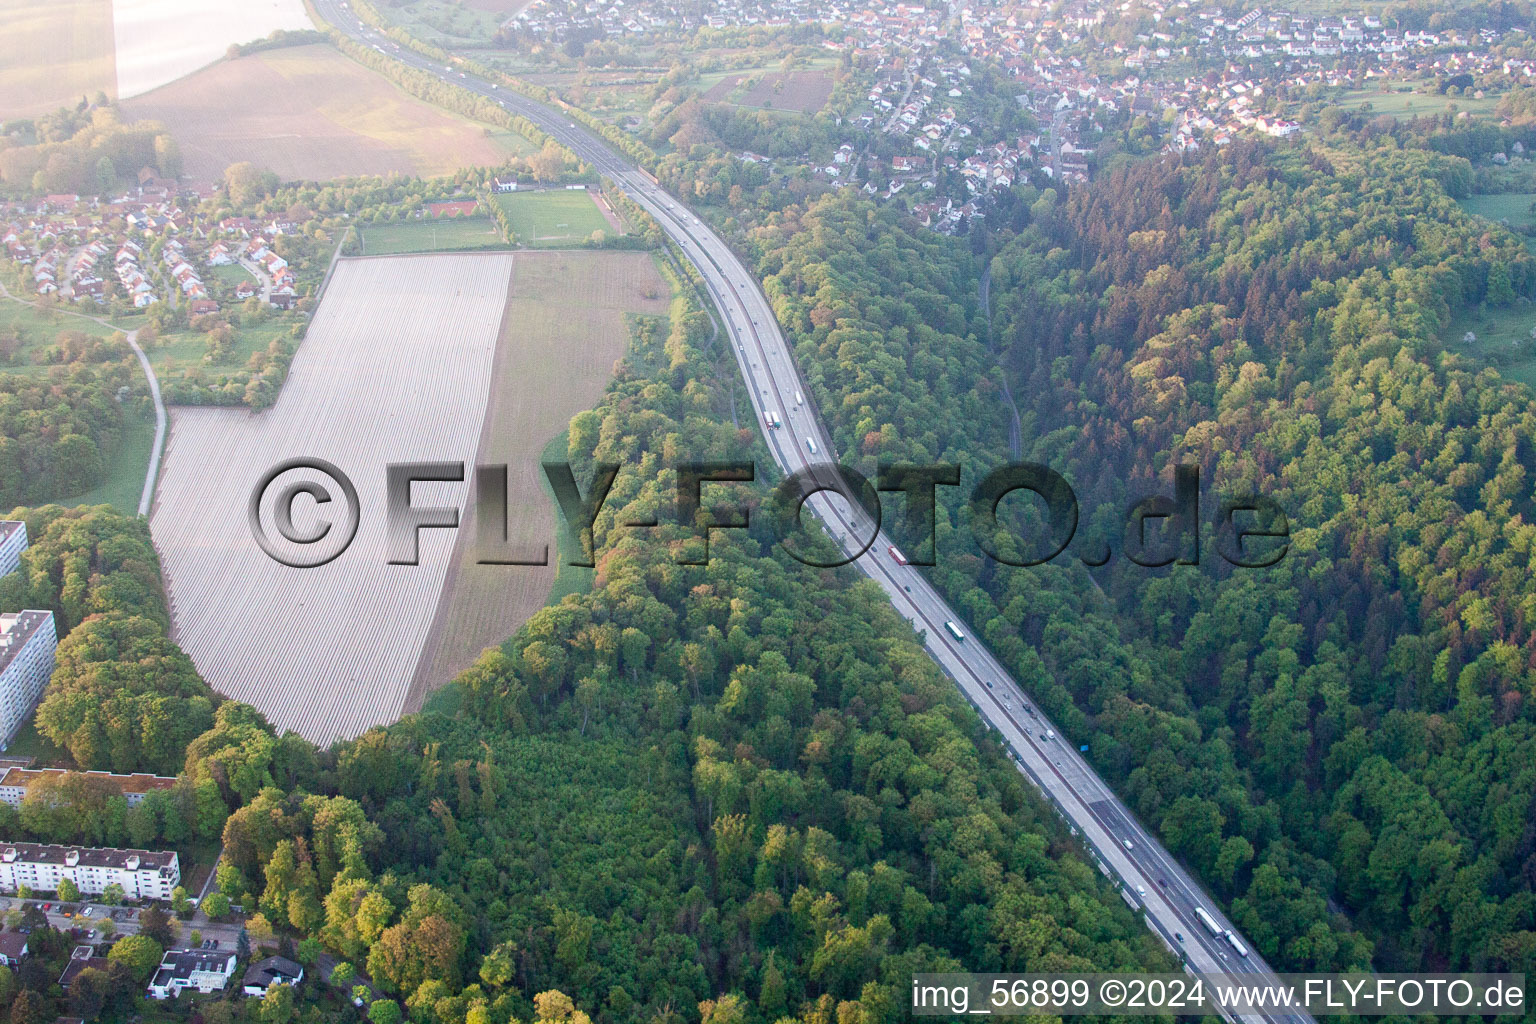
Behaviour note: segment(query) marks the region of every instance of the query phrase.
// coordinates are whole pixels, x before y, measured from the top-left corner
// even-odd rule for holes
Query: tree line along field
[[[483,125],[411,97],[382,76],[350,60],[329,46],[318,44],[264,51],[220,63],[122,104],[128,118],[158,120],[173,127],[189,176],[217,180],[228,165],[247,160],[289,179],[323,180],[340,176],[398,174],[428,176],[450,173],[466,166],[495,165],[534,149],[526,139],[504,129]]]
[[[176,409],[151,520],[172,607],[174,635],[213,688],[259,708],[274,725],[323,744],[399,717],[455,544],[446,531],[424,531],[418,566],[387,565],[384,476],[387,463],[451,459],[474,465],[513,258],[509,253],[345,260],[339,264],[276,405],[258,416],[236,409]],[[320,568],[296,569],[275,562],[258,549],[247,521],[246,502],[264,471],[295,455],[324,458],[354,479],[361,507],[356,538],[346,553]],[[464,484],[415,489],[420,504],[463,504]],[[314,523],[314,504],[295,509],[295,517]]]
[[[116,67],[112,0],[0,0],[0,121],[48,113],[63,105],[73,105],[83,96],[93,96],[99,91],[116,97]]]
[[[473,506],[463,516],[457,548],[429,643],[415,678],[407,710],[419,708],[426,694],[457,676],[488,646],[500,643],[548,601],[557,575],[559,524],[539,466],[550,438],[562,433],[573,416],[597,404],[628,339],[627,314],[665,314],[670,294],[649,253],[634,252],[520,252],[514,259],[479,456],[481,463],[508,465],[508,544],[521,548],[548,546],[548,566],[479,565],[471,543],[477,523]]]

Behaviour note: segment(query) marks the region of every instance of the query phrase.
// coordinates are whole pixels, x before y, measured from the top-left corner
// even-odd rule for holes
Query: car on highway
[[[994,685],[992,681],[989,680],[984,683],[988,689],[993,689]]]
[[[1122,844],[1124,848],[1128,851],[1135,849],[1132,842],[1130,839],[1122,839]]]
[[[1174,932],[1175,938],[1178,942],[1182,943],[1185,941],[1183,935],[1179,932]]]
[[[1146,891],[1144,887],[1138,884],[1136,887],[1137,892],[1139,896],[1144,897],[1146,896]]]

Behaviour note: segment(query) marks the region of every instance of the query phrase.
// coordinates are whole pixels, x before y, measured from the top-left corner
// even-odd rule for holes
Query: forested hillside
[[[1536,723],[1533,718],[1530,460],[1536,416],[1530,393],[1445,351],[1439,339],[1451,313],[1468,305],[1526,302],[1536,289],[1536,269],[1517,237],[1463,214],[1450,197],[1472,178],[1465,160],[1401,147],[1392,138],[1277,150],[1242,142],[1199,161],[1164,158],[1123,168],[1063,201],[1050,192],[1018,211],[990,268],[996,360],[976,297],[986,238],[925,244],[894,216],[845,197],[828,197],[755,235],[759,264],[842,451],[858,456],[962,461],[969,481],[1008,456],[1007,412],[998,387],[1005,372],[1022,417],[1023,458],[1048,464],[1070,479],[1083,509],[1079,543],[1047,567],[1010,568],[978,556],[960,494],[947,494],[934,579],[1167,842],[1224,898],[1238,924],[1283,968],[1335,969],[1372,960],[1379,969],[1518,969],[1536,956]],[[1198,462],[1210,511],[1220,493],[1254,490],[1275,497],[1291,518],[1290,554],[1271,570],[1234,570],[1217,559],[1208,534],[1200,567],[1148,570],[1121,557],[1119,525],[1126,505],[1149,492],[1172,494],[1171,464]],[[1107,540],[1116,556],[1091,576],[1076,556]],[[1037,527],[1039,518],[1020,501],[1013,525]]]
[[[753,437],[727,420],[734,375],[720,353],[700,351],[687,304],[679,303],[673,329],[646,323],[602,405],[573,424],[572,461],[584,481],[594,459],[625,464],[599,523],[597,585],[537,614],[502,649],[489,652],[425,712],[341,746],[313,796],[270,788],[232,816],[224,833],[230,867],[219,879],[226,895],[262,909],[252,928],[319,940],[426,1021],[532,1019],[534,994],[557,988],[597,1020],[884,1021],[901,1014],[913,970],[1171,969],[1173,961],[1081,853],[872,584],[803,567],[774,548],[764,530],[715,532],[708,566],[677,566],[674,556],[697,541],[674,523],[644,535],[606,530],[651,508],[671,509],[674,461],[749,456]]]

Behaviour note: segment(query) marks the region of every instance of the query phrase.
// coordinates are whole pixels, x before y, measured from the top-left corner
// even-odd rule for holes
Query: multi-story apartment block
[[[15,807],[20,807],[31,784],[45,777],[60,777],[76,775],[104,781],[122,793],[129,807],[138,806],[150,791],[168,791],[176,784],[176,778],[139,773],[130,775],[97,771],[73,772],[62,769],[43,769],[11,768],[0,772],[0,801]]]
[[[29,545],[25,522],[0,520],[0,577],[18,569],[21,552]]]
[[[169,901],[180,880],[178,854],[174,851],[163,852],[16,843],[0,845],[0,890],[14,892],[23,886],[33,891],[55,891],[63,879],[71,879],[82,894],[100,894],[113,883],[120,884],[127,898]]]
[[[8,747],[23,723],[36,706],[54,669],[57,637],[53,613],[49,611],[28,610],[18,613],[0,614],[0,749]]]

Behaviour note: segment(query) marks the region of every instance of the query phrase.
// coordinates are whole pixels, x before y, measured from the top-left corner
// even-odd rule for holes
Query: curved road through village
[[[962,622],[917,568],[897,564],[887,551],[893,542],[881,531],[866,548],[855,538],[868,538],[874,525],[858,507],[828,492],[814,495],[806,505],[828,525],[849,558],[884,589],[894,607],[923,635],[927,650],[1012,751],[1022,773],[1053,802],[1129,900],[1144,909],[1146,922],[1195,973],[1229,974],[1249,983],[1275,982],[1273,971],[1239,934],[1196,880],[1169,854],[1025,695],[994,655],[961,623],[962,641],[946,631],[945,622]],[[615,183],[650,214],[697,267],[730,335],[760,423],[771,410],[782,417],[783,428],[764,431],[774,459],[786,474],[818,467],[825,473],[837,459],[829,436],[809,399],[767,301],[750,272],[717,234],[604,141],[555,109],[401,47],[360,21],[342,0],[315,0],[317,9],[330,24],[354,40],[486,98],[533,122]],[[1244,1020],[1309,1024],[1313,1019],[1303,1012],[1275,1012],[1242,1016]],[[1195,913],[1197,906],[1213,917],[1222,933],[1230,933],[1247,951],[1241,956],[1225,936],[1209,933]]]

